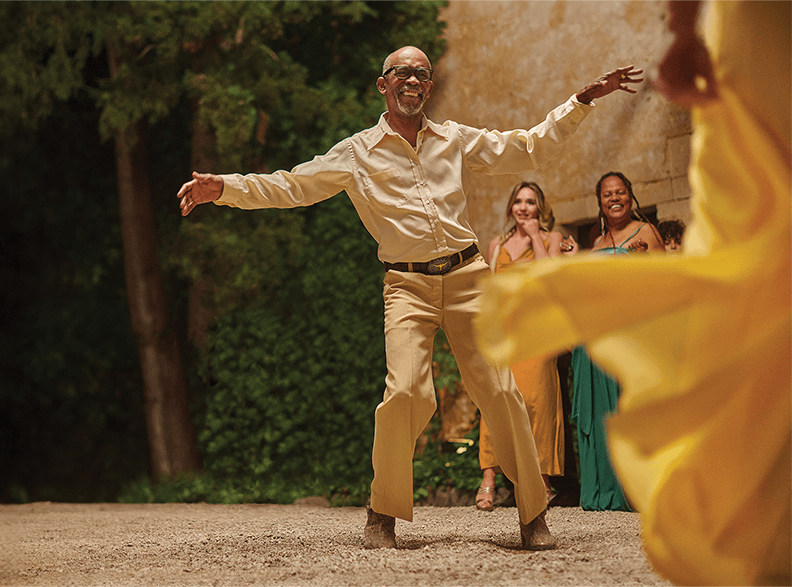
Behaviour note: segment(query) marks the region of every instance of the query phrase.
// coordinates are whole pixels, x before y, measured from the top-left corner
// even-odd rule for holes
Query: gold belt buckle
[[[432,260],[427,263],[427,272],[431,275],[442,275],[448,272],[452,268],[451,261],[453,256],[444,256]]]

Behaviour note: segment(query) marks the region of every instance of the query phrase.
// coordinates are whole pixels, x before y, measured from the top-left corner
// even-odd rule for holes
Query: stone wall
[[[605,72],[631,63],[651,76],[668,43],[666,1],[469,1],[451,0],[439,16],[447,22],[445,55],[434,66],[436,71],[434,92],[426,112],[435,121],[453,120],[473,126],[502,130],[530,127],[542,121],[549,111]],[[610,170],[621,171],[632,181],[641,207],[655,209],[659,220],[672,216],[689,221],[689,190],[687,179],[691,126],[689,115],[652,90],[647,79],[634,96],[620,91],[596,102],[596,107],[554,159],[537,170],[517,176],[477,177],[471,199],[471,220],[483,246],[503,230],[506,200],[512,186],[523,179],[538,182],[553,207],[558,229],[578,235],[578,228],[597,218],[597,206],[594,192],[599,176]]]

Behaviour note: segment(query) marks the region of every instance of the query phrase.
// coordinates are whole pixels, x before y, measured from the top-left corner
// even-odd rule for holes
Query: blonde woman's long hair
[[[512,208],[520,191],[525,188],[528,188],[535,192],[538,212],[538,221],[540,229],[549,232],[552,230],[555,220],[554,215],[550,206],[546,202],[544,194],[540,187],[534,182],[526,182],[524,181],[516,185],[512,190],[506,209],[506,222],[508,226],[510,219],[513,221]],[[501,243],[508,239],[516,230],[516,222],[508,227],[505,233],[501,236]]]

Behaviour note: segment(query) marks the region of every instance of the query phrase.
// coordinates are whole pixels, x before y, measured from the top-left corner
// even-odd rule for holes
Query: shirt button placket
[[[436,245],[438,251],[447,251],[447,244],[438,213],[437,208],[432,198],[422,165],[418,162],[413,162],[414,172],[416,177],[420,178],[417,183],[417,189],[427,214],[432,232]]]

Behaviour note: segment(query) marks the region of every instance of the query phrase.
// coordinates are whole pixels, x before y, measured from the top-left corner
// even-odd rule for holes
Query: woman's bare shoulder
[[[653,251],[665,251],[664,243],[656,227],[649,222],[645,222],[637,235],[649,245],[648,250]]]

